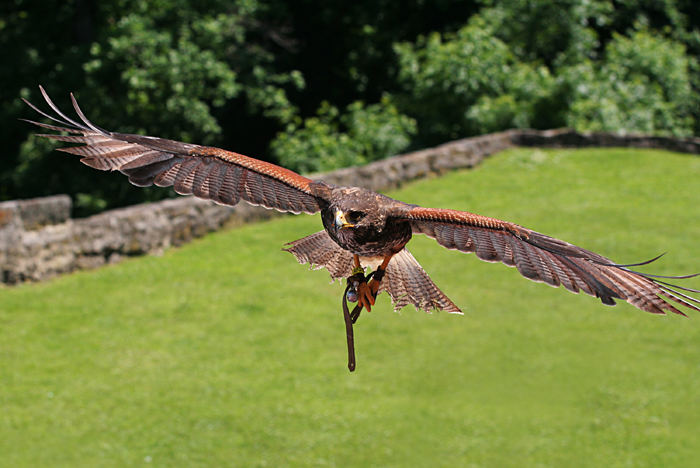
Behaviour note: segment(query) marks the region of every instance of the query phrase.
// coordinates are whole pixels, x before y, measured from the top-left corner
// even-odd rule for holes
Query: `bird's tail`
[[[333,241],[325,231],[321,231],[298,240],[287,243],[283,249],[293,254],[296,258],[298,262],[302,264],[306,263],[310,264],[311,269],[317,270],[325,267],[329,272],[333,280],[346,278],[352,275],[353,263],[353,257],[352,253],[341,248]]]
[[[460,309],[437,287],[410,252],[405,247],[393,257],[387,267],[386,273],[378,291],[386,290],[391,297],[396,311],[411,303],[417,309],[429,312],[434,309],[454,313],[461,313]]]
[[[390,295],[395,311],[399,310],[405,306],[411,304],[417,309],[429,312],[434,309],[454,313],[461,313],[460,309],[437,287],[409,251],[404,248],[394,256],[389,263],[378,292],[385,291]],[[334,242],[324,230],[287,244],[284,249],[293,254],[300,263],[309,263],[312,269],[327,268],[333,280],[347,278],[352,274],[353,264],[353,256],[351,252],[343,249]]]

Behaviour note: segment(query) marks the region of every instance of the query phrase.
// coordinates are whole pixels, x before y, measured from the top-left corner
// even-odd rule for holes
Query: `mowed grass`
[[[65,276],[47,283],[0,289],[0,466],[64,466],[513,466],[700,467],[700,314],[690,312],[690,318],[646,314],[624,303],[606,308],[597,299],[526,281],[513,269],[442,248],[422,235],[411,241],[411,250],[436,282],[465,312],[465,316],[418,313],[410,307],[395,315],[385,295],[371,314],[363,313],[355,329],[359,369],[347,372],[344,328],[340,305],[343,284],[330,284],[326,271],[310,271],[280,249],[283,244],[321,229],[319,218],[300,215],[216,233],[158,257],[137,258],[115,266]],[[700,157],[663,152],[619,149],[556,150],[518,149],[495,155],[477,168],[411,184],[389,195],[422,205],[463,209],[508,220],[575,243],[625,263],[644,260],[668,250],[668,255],[646,270],[661,274],[682,274],[700,271]],[[683,283],[699,288],[698,278]]]

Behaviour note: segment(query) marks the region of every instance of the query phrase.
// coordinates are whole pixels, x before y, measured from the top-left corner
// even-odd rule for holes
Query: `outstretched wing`
[[[72,106],[82,122],[75,121],[63,114],[51,100],[40,85],[42,95],[55,114],[50,116],[26,100],[29,106],[43,116],[61,125],[57,126],[26,120],[38,126],[71,135],[43,134],[38,136],[71,143],[83,143],[84,146],[60,148],[60,151],[82,156],[81,162],[98,170],[119,171],[127,176],[132,184],[139,186],[157,185],[162,187],[173,186],[177,193],[211,200],[224,205],[236,205],[240,200],[285,212],[313,214],[321,210],[311,188],[311,180],[285,168],[232,152],[213,147],[207,147],[154,137],[110,132],[97,127],[86,118],[71,93]]]
[[[491,262],[501,262],[509,266],[515,266],[522,275],[531,280],[543,282],[555,287],[562,285],[571,292],[577,293],[581,291],[601,299],[604,304],[615,305],[614,298],[623,299],[642,310],[663,315],[666,311],[686,315],[677,308],[678,304],[700,312],[699,300],[677,290],[700,292],[667,283],[661,278],[688,278],[696,275],[669,277],[646,274],[630,270],[629,268],[650,263],[658,258],[637,264],[621,265],[593,252],[505,221],[456,210],[426,208],[415,205],[396,217],[410,221],[414,233],[420,233],[436,239],[439,244],[447,248],[476,253],[478,258]]]

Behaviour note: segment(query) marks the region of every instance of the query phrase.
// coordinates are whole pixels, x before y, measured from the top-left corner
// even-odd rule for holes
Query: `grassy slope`
[[[309,272],[278,247],[321,228],[317,217],[292,217],[218,233],[159,257],[140,258],[100,270],[69,275],[48,283],[0,290],[0,466],[118,466],[149,463],[159,466],[271,466],[288,465],[371,466],[700,466],[700,318],[656,317],[623,304],[609,309],[596,300],[523,280],[515,270],[440,248],[426,238],[413,239],[412,251],[440,287],[466,312],[466,316],[416,313],[411,307],[394,315],[385,295],[374,312],[363,315],[357,325],[358,371],[347,373],[343,322],[339,306],[341,284],[330,284],[325,271]],[[410,185],[392,195],[407,201],[473,211],[507,219],[578,244],[624,262],[646,259],[666,249],[670,253],[653,268],[658,273],[689,273],[700,267],[700,158],[660,152],[628,150],[545,151],[522,148],[495,156],[476,169]]]

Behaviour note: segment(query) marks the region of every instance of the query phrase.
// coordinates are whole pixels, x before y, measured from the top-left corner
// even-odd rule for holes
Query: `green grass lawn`
[[[0,289],[0,466],[358,466],[572,466],[679,467],[700,466],[700,314],[690,312],[690,318],[650,315],[623,303],[611,309],[594,298],[526,281],[513,269],[439,247],[434,241],[420,236],[409,244],[416,258],[466,315],[418,313],[410,307],[395,315],[385,294],[370,314],[364,313],[355,328],[359,368],[352,375],[346,368],[345,332],[340,303],[343,284],[330,284],[326,271],[309,271],[280,249],[282,244],[322,229],[319,218],[299,215],[216,233],[159,257],[136,258],[115,266],[65,276],[47,283]],[[575,243],[624,263],[645,260],[667,250],[667,256],[646,270],[666,275],[700,271],[700,157],[656,151],[517,149],[496,155],[475,169],[410,184],[390,195],[411,203],[466,210],[506,219]],[[699,288],[698,278],[683,283]]]

